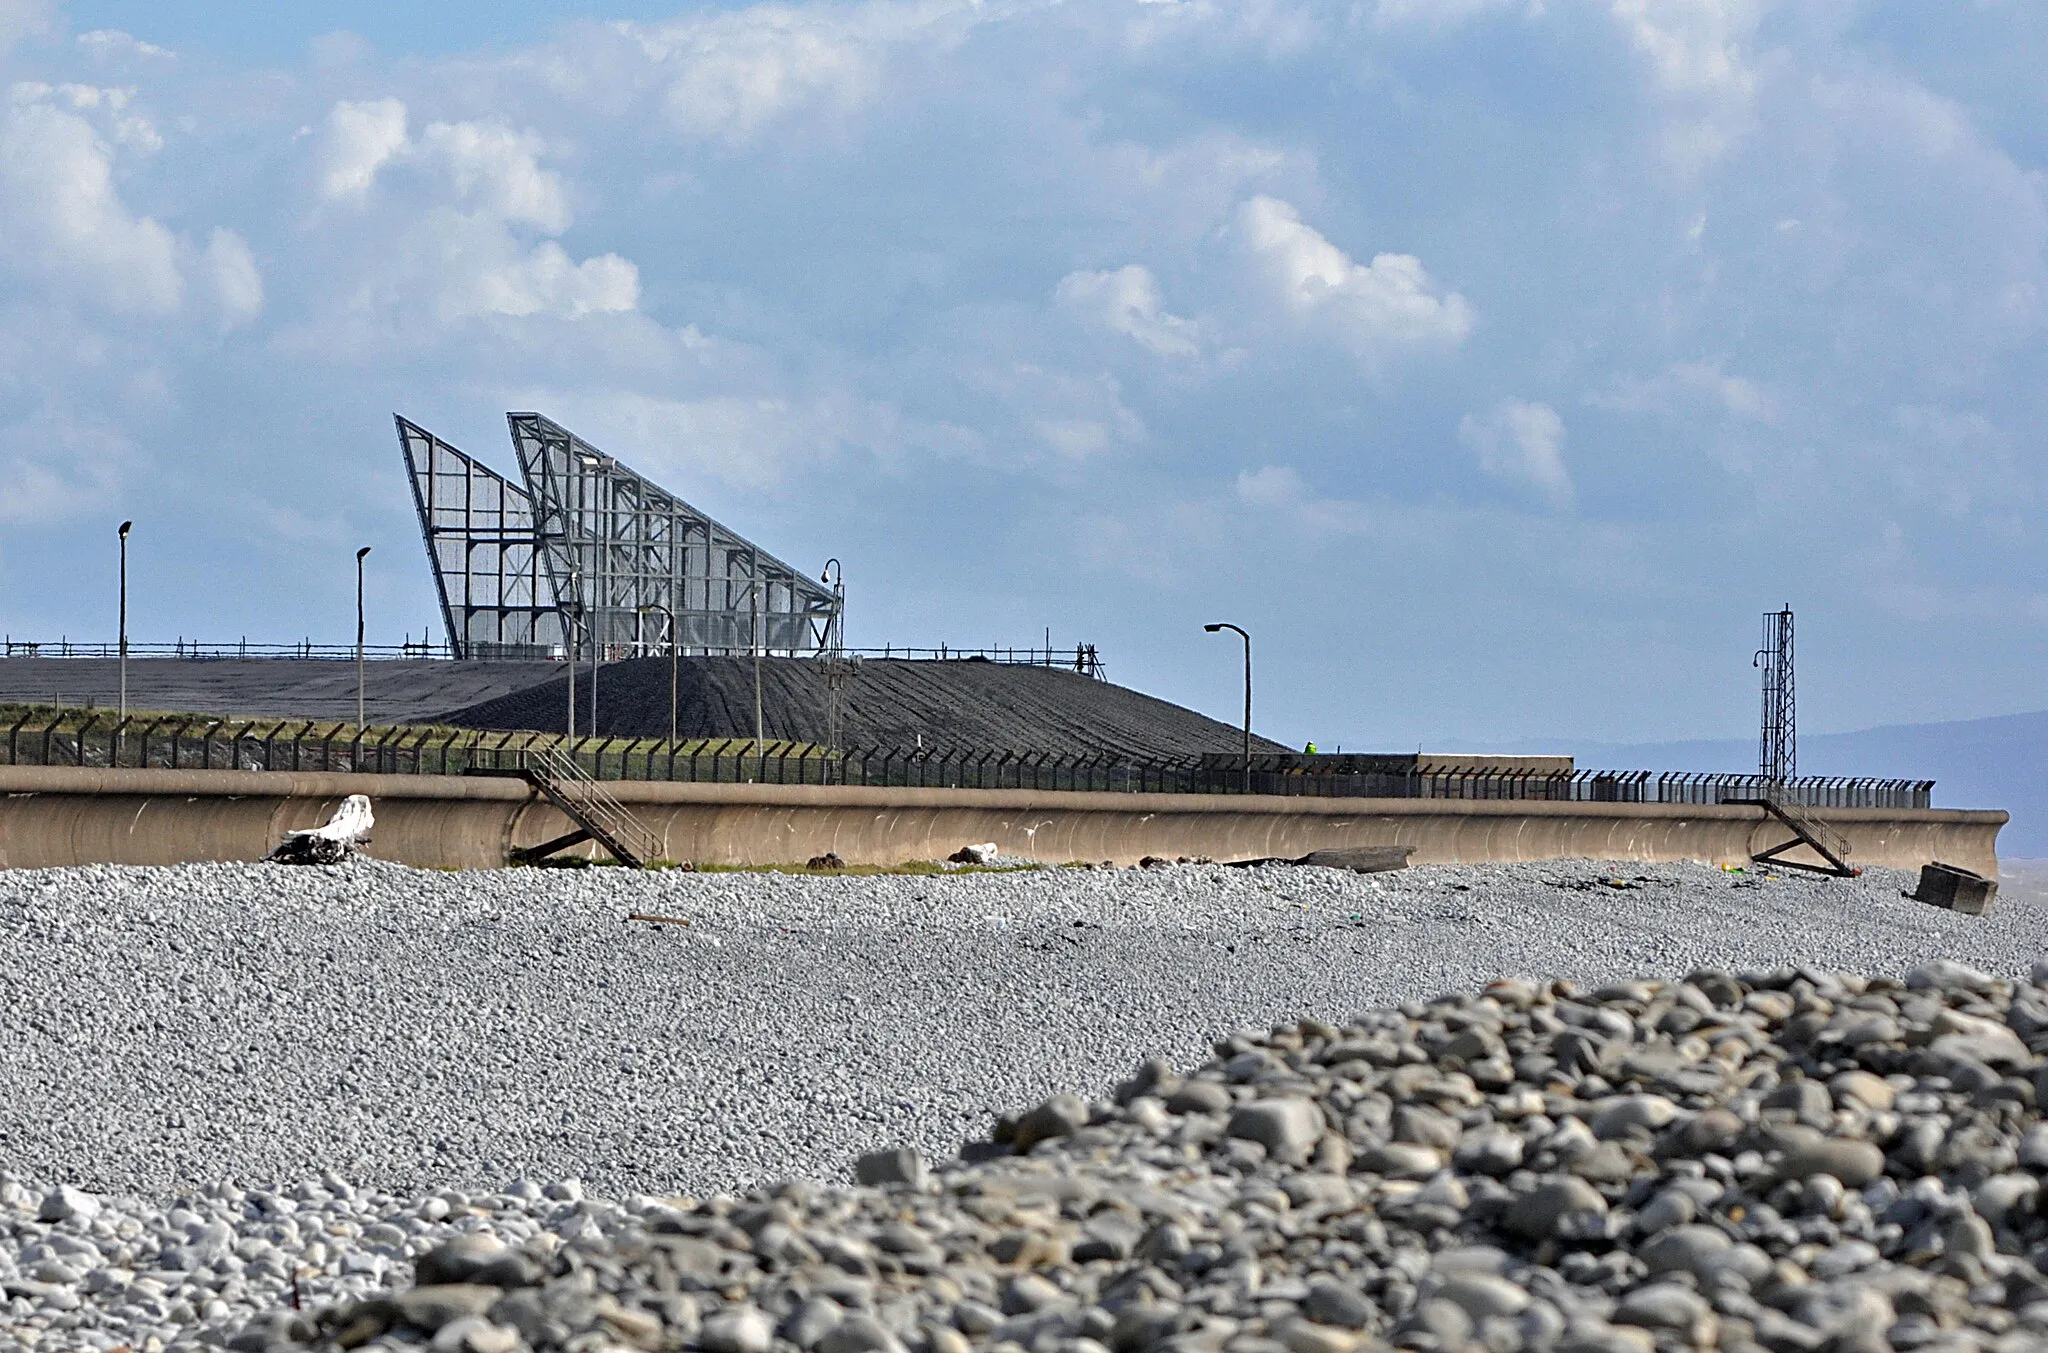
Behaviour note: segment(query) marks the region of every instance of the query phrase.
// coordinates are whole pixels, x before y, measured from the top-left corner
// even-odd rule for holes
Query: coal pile
[[[357,710],[357,673],[353,662],[324,659],[131,657],[127,667],[130,710],[188,711],[236,719],[354,720]],[[419,722],[445,709],[506,694],[561,674],[561,663],[380,658],[365,665],[365,713],[372,724]],[[116,709],[120,687],[120,664],[116,659],[13,657],[0,659],[0,701]]]
[[[1066,670],[975,661],[886,660],[865,661],[840,690],[842,747],[1040,752],[1068,755],[1111,754],[1167,758],[1241,751],[1242,730],[1163,700]],[[683,738],[751,738],[754,734],[754,664],[750,658],[682,658],[677,685],[678,731]],[[665,737],[669,728],[670,662],[648,657],[605,666],[599,670],[596,732],[611,736]],[[829,690],[825,668],[813,660],[771,658],[761,661],[763,732],[768,739],[829,743]],[[443,714],[438,721],[465,727],[562,732],[566,723],[567,676]],[[588,673],[579,673],[577,726],[589,733]],[[1282,745],[1255,737],[1255,752],[1287,752]]]

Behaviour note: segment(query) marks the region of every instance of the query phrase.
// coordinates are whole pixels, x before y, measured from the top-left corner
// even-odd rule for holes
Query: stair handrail
[[[561,788],[570,790],[580,807],[643,863],[655,859],[661,847],[661,839],[641,822],[614,796],[572,758],[553,747],[528,747],[516,753],[520,769],[541,774]]]

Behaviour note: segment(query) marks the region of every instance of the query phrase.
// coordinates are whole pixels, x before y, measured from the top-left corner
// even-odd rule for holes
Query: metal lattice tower
[[[538,413],[511,413],[507,418],[525,486],[523,490],[402,417],[397,422],[453,651],[457,657],[540,656],[566,640],[577,658],[610,660],[676,651],[687,654],[765,653],[803,655],[832,651],[840,644],[841,593],[812,580]]]
[[[1789,604],[1781,610],[1763,615],[1762,643],[1752,664],[1762,670],[1762,710],[1759,767],[1761,777],[1776,785],[1797,775],[1796,698],[1794,668],[1794,616]]]

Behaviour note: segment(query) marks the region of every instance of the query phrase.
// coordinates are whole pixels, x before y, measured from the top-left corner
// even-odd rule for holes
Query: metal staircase
[[[1793,839],[1751,856],[1753,862],[1843,877],[1857,877],[1862,869],[1849,863],[1850,847],[1847,839],[1825,822],[1808,806],[1794,801],[1782,793],[1767,789],[1764,798],[1725,801],[1760,807],[1794,833]],[[1823,860],[1825,864],[1813,864],[1788,858],[1785,853],[1802,845],[1806,846]]]
[[[576,826],[574,830],[562,836],[511,852],[513,862],[532,865],[569,848],[595,839],[618,863],[631,868],[643,868],[657,857],[662,841],[639,821],[600,782],[587,774],[572,758],[553,748],[526,748],[515,753],[510,767],[472,770],[468,774],[521,778]]]

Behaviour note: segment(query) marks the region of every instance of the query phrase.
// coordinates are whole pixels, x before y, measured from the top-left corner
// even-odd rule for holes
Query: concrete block
[[[1935,862],[1923,866],[1918,887],[1912,898],[1972,916],[1987,914],[1998,890],[1997,881],[1958,866]]]

